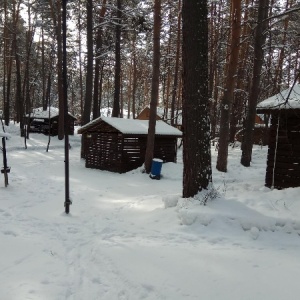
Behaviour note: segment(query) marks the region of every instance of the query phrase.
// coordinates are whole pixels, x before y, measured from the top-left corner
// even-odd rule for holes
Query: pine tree
[[[183,24],[182,32],[183,38],[182,52],[183,60],[183,129],[184,133],[183,140],[183,161],[184,165],[183,176],[183,197],[194,197],[200,190],[208,188],[212,178],[211,162],[210,143],[210,127],[208,113],[208,104],[209,100],[208,93],[208,38],[207,1],[201,0],[189,1],[191,0],[183,0],[182,16]]]

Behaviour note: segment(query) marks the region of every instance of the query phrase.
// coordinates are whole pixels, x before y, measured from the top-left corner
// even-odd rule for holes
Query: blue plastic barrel
[[[150,178],[155,179],[160,179],[161,175],[161,172],[163,160],[156,158],[155,157],[152,161],[151,169]]]

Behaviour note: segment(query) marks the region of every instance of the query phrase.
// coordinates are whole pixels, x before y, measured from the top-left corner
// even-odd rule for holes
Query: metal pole
[[[6,152],[6,148],[5,137],[2,137],[2,143],[3,159],[3,165],[4,165],[3,169],[4,177],[5,187],[7,187],[8,183],[8,173],[7,175],[8,171],[7,162]]]
[[[72,203],[70,199],[69,192],[69,134],[68,110],[67,85],[67,62],[66,39],[66,8],[67,0],[62,0],[62,20],[63,42],[63,84],[64,106],[64,131],[65,143],[64,147],[65,151],[65,204],[64,202],[65,209],[65,213],[68,214],[69,212],[69,208]]]

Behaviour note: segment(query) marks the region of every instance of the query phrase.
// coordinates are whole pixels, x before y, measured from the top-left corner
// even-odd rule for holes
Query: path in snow
[[[151,300],[170,299],[199,299],[200,294],[205,299],[293,299],[299,288],[295,280],[300,274],[298,224],[296,219],[280,219],[283,225],[276,225],[277,217],[274,211],[278,210],[278,218],[285,212],[280,193],[273,193],[277,202],[271,202],[270,198],[264,202],[256,200],[269,193],[262,185],[263,170],[257,166],[259,172],[256,179],[243,183],[245,172],[249,172],[249,179],[253,174],[251,169],[230,171],[224,176],[225,188],[223,193],[226,198],[217,200],[207,207],[195,207],[189,202],[181,209],[174,207],[164,208],[163,197],[177,198],[181,193],[180,165],[168,164],[163,166],[164,178],[159,181],[153,181],[137,170],[122,175],[84,168],[84,161],[79,159],[79,141],[75,138],[71,139],[70,162],[70,190],[73,203],[70,215],[64,215],[64,157],[62,143],[54,140],[47,154],[44,149],[46,139],[40,136],[33,135],[26,150],[12,140],[8,155],[9,163],[13,163],[8,188],[0,187],[0,236],[1,246],[0,275],[0,299],[54,299],[79,300],[83,299],[124,300],[147,299]],[[223,180],[221,175],[216,180],[216,187],[222,187]],[[194,220],[189,227],[180,224],[190,218]],[[288,200],[284,200],[290,208],[294,204]],[[262,215],[269,210],[271,216]],[[289,223],[290,230],[284,226]],[[279,287],[284,281],[284,288]]]

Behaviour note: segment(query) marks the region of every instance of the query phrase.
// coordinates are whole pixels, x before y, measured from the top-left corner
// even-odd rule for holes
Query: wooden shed
[[[294,87],[283,91],[276,95],[269,98],[258,104],[257,109],[258,113],[270,114],[271,118],[271,121],[269,133],[269,142],[266,173],[265,182],[265,186],[279,189],[300,186],[300,85],[295,85]]]
[[[30,132],[42,133],[48,135],[50,129],[50,136],[54,136],[58,135],[59,112],[58,108],[52,107],[46,109],[48,110],[43,110],[43,108],[39,108],[33,109],[33,113],[26,115],[25,125],[27,123]],[[69,135],[74,135],[74,123],[76,118],[68,112],[68,121]],[[49,114],[49,109],[50,111],[50,117]]]
[[[83,155],[86,161],[85,164],[87,168],[92,168],[121,173],[129,171],[141,166],[144,162],[147,142],[148,126],[149,121],[143,120],[104,117],[100,117],[85,125],[78,130],[78,133],[84,135],[83,139],[84,143],[83,147],[84,151]],[[161,159],[165,162],[176,162],[177,156],[177,138],[182,136],[182,132],[162,121],[156,121],[156,128],[154,157]]]

